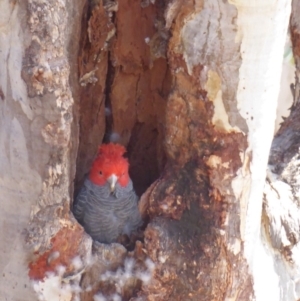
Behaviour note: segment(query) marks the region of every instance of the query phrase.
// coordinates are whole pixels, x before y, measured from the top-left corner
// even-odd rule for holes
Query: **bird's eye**
[[[99,171],[99,175],[102,175],[102,171]]]
[[[125,174],[125,172],[123,172],[121,176],[124,176]]]

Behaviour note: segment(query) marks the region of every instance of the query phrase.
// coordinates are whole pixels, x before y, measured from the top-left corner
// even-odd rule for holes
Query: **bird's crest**
[[[97,158],[104,156],[104,157],[113,159],[114,158],[118,158],[123,157],[123,156],[126,151],[125,147],[119,144],[110,143],[108,144],[103,144],[99,147],[98,151]]]

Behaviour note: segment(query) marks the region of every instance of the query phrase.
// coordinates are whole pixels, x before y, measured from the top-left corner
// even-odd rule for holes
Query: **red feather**
[[[102,144],[99,148],[97,157],[103,156],[112,157],[122,157],[126,151],[125,147],[119,144],[116,144],[110,143],[108,144]]]
[[[108,144],[104,144],[100,146],[98,152],[97,156],[92,165],[89,177],[91,181],[95,184],[100,185],[105,185],[108,178],[113,174],[118,177],[118,183],[123,187],[127,185],[130,179],[128,174],[129,164],[127,159],[122,156],[126,151],[123,145],[116,144],[110,143]]]

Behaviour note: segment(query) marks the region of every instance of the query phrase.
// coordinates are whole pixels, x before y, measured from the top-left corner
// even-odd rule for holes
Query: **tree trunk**
[[[50,238],[58,233],[66,237],[81,228],[69,219],[69,212],[75,167],[76,152],[78,141],[78,118],[75,112],[74,99],[78,99],[77,59],[82,11],[82,4],[74,4],[74,1],[15,1],[5,0],[0,3],[1,20],[0,53],[1,64],[0,79],[0,110],[1,114],[0,139],[0,151],[1,225],[0,267],[2,272],[0,284],[1,300],[38,300],[28,276],[28,266],[33,259],[34,254],[45,254],[49,249]],[[32,224],[28,226],[30,219]]]
[[[284,121],[272,144],[284,48],[291,8],[290,0],[270,1],[173,0],[169,1],[135,0],[110,1],[106,0],[75,1],[67,0],[39,0],[17,1],[3,0],[0,4],[1,19],[0,54],[2,65],[0,73],[0,109],[2,114],[0,132],[0,153],[1,225],[0,266],[3,272],[0,290],[3,300],[96,300],[221,300],[300,300],[298,251],[299,231],[298,139],[299,83],[297,78],[291,115]],[[140,209],[147,223],[142,241],[137,241],[133,250],[127,250],[120,244],[105,245],[93,242],[73,217],[71,212],[73,195],[80,186],[102,141],[119,142],[127,147],[130,164],[130,173],[137,193],[141,196]],[[299,69],[299,4],[294,0],[291,21],[291,33],[298,77]]]

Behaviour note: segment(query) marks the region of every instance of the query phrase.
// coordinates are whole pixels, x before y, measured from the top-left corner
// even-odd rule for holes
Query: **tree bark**
[[[1,22],[0,33],[0,59],[3,67],[0,72],[0,149],[1,226],[0,265],[3,272],[0,291],[5,300],[135,300],[299,300],[298,267],[299,216],[298,211],[298,117],[299,82],[295,87],[295,101],[290,114],[278,132],[270,149],[273,138],[283,54],[291,7],[290,0],[256,2],[243,0],[165,1],[136,0],[108,1],[35,0],[19,1],[3,0],[0,5]],[[131,174],[137,193],[141,195],[140,208],[147,224],[142,241],[137,241],[134,249],[129,251],[120,244],[105,245],[93,242],[71,214],[73,194],[80,186],[102,141],[119,142],[127,147]],[[296,66],[299,73],[299,4],[294,0],[291,22],[291,30]]]
[[[78,98],[77,94],[78,86],[76,64],[78,48],[78,38],[80,31],[80,20],[82,13],[82,4],[71,1],[13,1],[5,0],[0,3],[1,20],[0,55],[1,64],[0,79],[0,109],[1,113],[0,140],[1,153],[0,151],[1,223],[0,267],[2,272],[0,284],[1,299],[6,300],[37,300],[28,277],[28,265],[34,258],[33,252],[47,252],[51,238],[59,229],[61,234],[68,232],[61,230],[80,228],[62,216],[68,214],[75,170],[75,160],[78,141],[78,130],[74,113],[74,99]],[[29,220],[32,220],[32,225],[28,227]]]
[[[300,296],[299,283],[299,232],[300,226],[299,213],[299,139],[298,135],[299,125],[299,66],[299,34],[300,30],[298,18],[300,7],[298,1],[293,1],[292,8],[292,13],[290,23],[290,29],[296,68],[296,80],[294,92],[294,102],[290,109],[291,111],[289,117],[285,119],[275,137],[273,141],[269,159],[269,164],[267,174],[267,179],[264,192],[264,202],[262,218],[262,238],[265,242],[264,253],[266,258],[272,266],[269,270],[269,276],[280,289],[281,298],[277,298],[277,300],[299,300]]]

